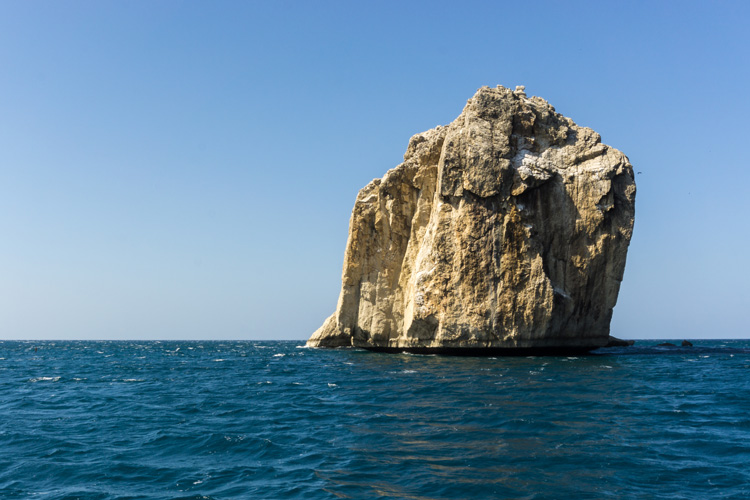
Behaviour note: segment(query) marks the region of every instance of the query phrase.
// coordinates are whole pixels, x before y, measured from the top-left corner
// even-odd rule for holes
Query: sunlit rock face
[[[360,190],[352,213],[343,269],[342,286],[336,310],[312,336],[307,345],[325,347],[354,346],[385,350],[435,351],[496,348],[511,350],[538,349],[590,349],[607,344],[610,322],[623,275],[634,219],[635,186],[632,166],[624,154],[600,142],[600,135],[559,114],[540,97],[527,98],[521,86],[514,91],[499,86],[480,88],[453,123],[412,136],[402,163]]]

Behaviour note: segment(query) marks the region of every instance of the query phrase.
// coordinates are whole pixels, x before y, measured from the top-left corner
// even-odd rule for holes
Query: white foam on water
[[[415,370],[404,370],[400,373],[409,374],[417,373],[417,371]]]
[[[273,357],[283,357],[286,355],[282,353],[277,353],[279,354],[274,354]]]
[[[225,359],[214,359],[211,361],[218,362],[222,362],[227,360]]]
[[[58,377],[39,377],[30,379],[29,381],[33,383],[43,381],[50,381],[54,382],[59,381],[61,377],[57,376]]]
[[[328,387],[337,387],[337,384],[333,383],[328,383],[328,385],[327,383]]]

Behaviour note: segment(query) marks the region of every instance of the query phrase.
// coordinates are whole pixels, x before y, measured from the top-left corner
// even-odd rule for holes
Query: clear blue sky
[[[750,2],[398,2],[0,1],[0,339],[305,339],[336,308],[349,215],[358,189],[399,163],[411,135],[452,121],[480,85],[526,85],[528,94],[543,96],[562,113],[602,134],[603,141],[625,152],[639,172],[635,231],[611,333],[626,338],[725,338],[750,336],[747,314],[750,310],[750,167],[747,153],[750,129]]]

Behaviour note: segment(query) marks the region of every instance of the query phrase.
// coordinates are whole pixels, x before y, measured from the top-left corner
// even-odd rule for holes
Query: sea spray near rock
[[[624,154],[602,143],[598,134],[555,112],[551,105],[539,97],[527,97],[522,86],[512,90],[501,87],[479,89],[452,124],[412,136],[402,163],[360,190],[351,216],[340,294],[336,311],[312,336],[307,345],[328,347],[353,346],[379,350],[402,350],[475,354],[497,350],[508,353],[581,351],[603,346],[609,342],[609,325],[623,275],[634,219],[635,186],[632,166]]]

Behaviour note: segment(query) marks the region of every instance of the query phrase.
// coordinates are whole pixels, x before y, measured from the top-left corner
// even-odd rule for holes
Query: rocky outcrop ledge
[[[635,186],[632,166],[622,152],[601,143],[599,134],[559,114],[543,98],[527,97],[522,86],[513,91],[500,86],[480,88],[453,123],[412,136],[402,163],[360,190],[352,213],[344,261],[341,291],[336,310],[308,340],[309,347],[353,346],[385,351],[444,352],[455,354],[549,354],[587,351],[609,343],[609,326],[623,274],[634,221]]]

